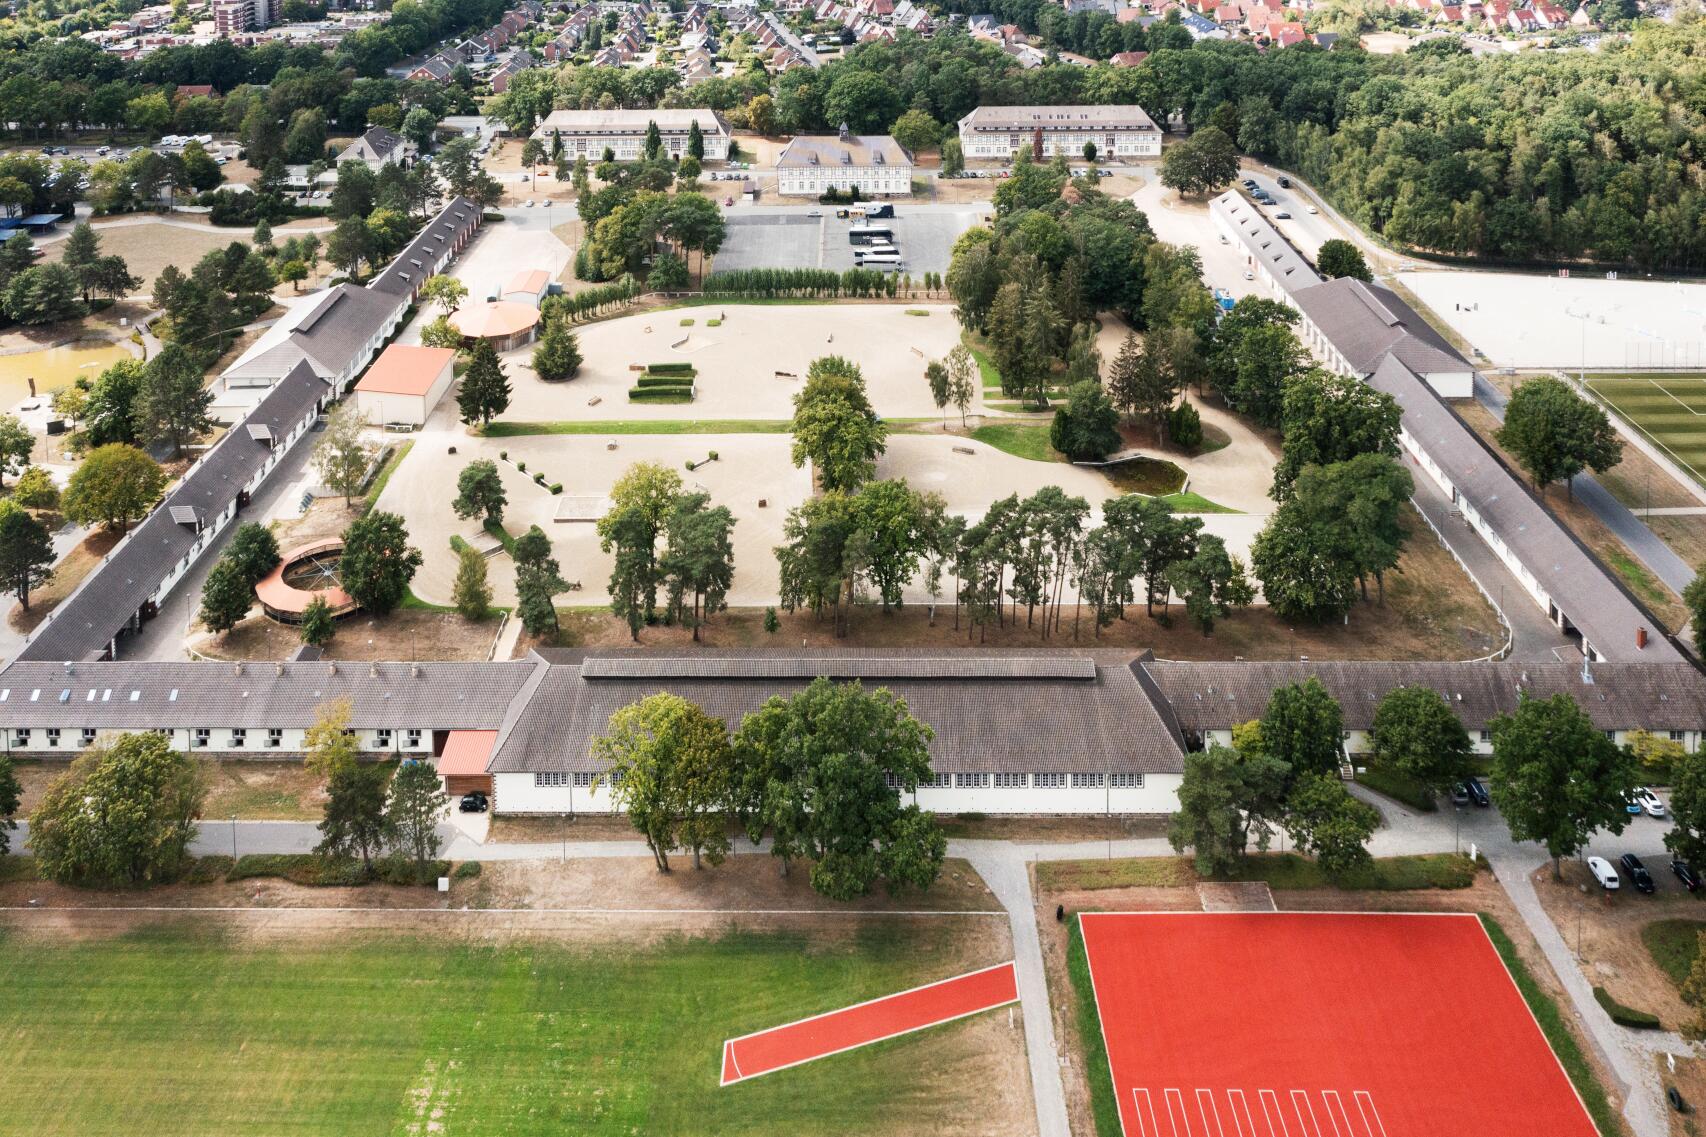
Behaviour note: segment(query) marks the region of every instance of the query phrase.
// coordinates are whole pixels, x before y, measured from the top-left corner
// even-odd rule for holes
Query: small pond
[[[29,379],[34,378],[36,393],[45,395],[69,385],[80,376],[93,380],[104,370],[120,360],[134,358],[126,345],[96,341],[83,341],[74,344],[0,356],[0,410],[8,410],[30,397]]]

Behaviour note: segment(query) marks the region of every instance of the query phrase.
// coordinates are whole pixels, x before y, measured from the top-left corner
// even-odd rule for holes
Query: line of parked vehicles
[[[1625,878],[1636,891],[1649,896],[1656,891],[1655,881],[1640,857],[1633,853],[1623,853],[1615,864],[1600,856],[1590,856],[1585,860],[1590,873],[1604,891],[1620,891]],[[1649,787],[1639,787],[1632,793],[1625,806],[1627,813],[1633,816],[1646,815],[1661,819],[1667,815],[1663,800]],[[1687,860],[1672,857],[1670,861],[1671,871],[1686,890],[1692,893],[1700,891],[1702,882],[1698,871]]]

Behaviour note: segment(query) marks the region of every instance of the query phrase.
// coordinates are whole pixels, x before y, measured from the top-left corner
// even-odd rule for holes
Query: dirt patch
[[[142,277],[143,283],[138,291],[145,294],[151,291],[156,278],[167,265],[175,265],[187,274],[207,252],[225,248],[234,241],[247,242],[249,232],[239,229],[217,229],[207,226],[149,221],[137,223],[128,219],[120,223],[93,226],[103,255],[117,255],[124,258],[132,274]],[[44,261],[57,261],[62,257],[65,241],[44,246]]]
[[[59,603],[66,599],[122,538],[122,534],[98,527],[67,553],[56,565],[51,579],[32,594],[30,610],[26,611],[18,604],[14,604],[8,616],[10,627],[21,632],[31,632],[41,624]]]
[[[1658,891],[1648,897],[1632,891],[1614,896],[1601,890],[1579,860],[1563,863],[1563,882],[1555,881],[1548,866],[1534,875],[1535,891],[1569,947],[1578,953],[1584,975],[1623,1005],[1658,1016],[1667,1029],[1675,1029],[1694,1018],[1697,1012],[1682,1002],[1676,986],[1654,961],[1642,938],[1642,929],[1657,920],[1706,919],[1706,905],[1678,885],[1662,861],[1647,861]]]
[[[1706,1106],[1706,1058],[1677,1058],[1673,1072],[1663,1057],[1655,1057],[1654,1061],[1660,1077],[1661,1084],[1667,1087],[1675,1086],[1691,1109],[1697,1111]],[[1682,1116],[1671,1110],[1666,1110],[1670,1120],[1669,1132],[1677,1137],[1698,1137],[1704,1130],[1698,1117]]]
[[[336,636],[321,648],[327,659],[359,661],[408,659],[417,660],[482,661],[488,658],[499,624],[495,618],[475,624],[452,612],[399,609],[381,618],[358,612],[338,621]],[[208,658],[237,660],[287,660],[301,645],[299,629],[254,614],[223,635],[209,637],[194,644],[197,651]]]

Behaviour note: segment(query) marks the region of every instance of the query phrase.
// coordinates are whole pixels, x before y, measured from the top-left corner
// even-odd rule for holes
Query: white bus
[[[856,266],[875,269],[882,271],[899,271],[906,268],[898,250],[880,252],[867,253],[861,258],[856,258]]]

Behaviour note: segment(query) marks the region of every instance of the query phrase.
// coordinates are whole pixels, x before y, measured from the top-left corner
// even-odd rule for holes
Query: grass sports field
[[[735,1086],[719,1088],[723,1039],[916,985],[965,968],[969,937],[943,934],[942,925],[871,919],[831,937],[759,932],[594,946],[525,939],[496,943],[470,936],[377,932],[259,937],[170,924],[94,939],[0,930],[0,989],[6,990],[7,1108],[0,1112],[0,1133],[61,1134],[748,1134],[991,1133],[974,1100],[992,1082],[1025,1086],[1022,1043],[1004,1016],[987,1015],[871,1046]]]
[[[1701,483],[1706,486],[1706,373],[1644,373],[1597,376],[1588,380],[1588,385],[1627,421],[1660,447],[1669,457]]]

